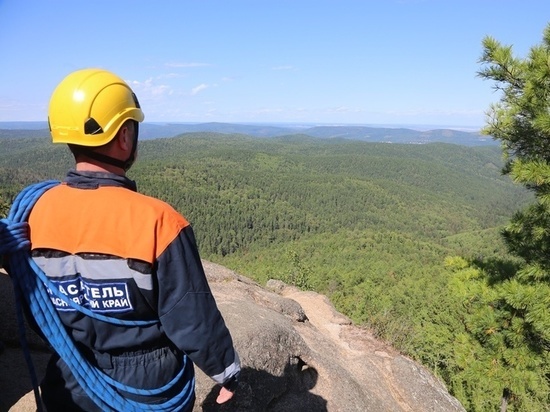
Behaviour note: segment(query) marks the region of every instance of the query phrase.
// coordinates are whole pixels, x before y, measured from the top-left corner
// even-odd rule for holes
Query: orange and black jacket
[[[110,324],[84,315],[73,308],[49,290],[51,300],[70,333],[79,346],[101,353],[118,353],[122,351],[174,346],[189,357],[197,366],[218,383],[223,384],[240,371],[240,365],[230,334],[218,309],[206,279],[190,224],[169,205],[157,199],[137,193],[134,182],[124,177],[108,173],[78,172],[72,170],[62,184],[49,190],[38,200],[29,217],[30,234],[33,258],[60,292],[75,302],[97,313],[122,319],[135,320],[160,320],[149,326],[129,327]]]

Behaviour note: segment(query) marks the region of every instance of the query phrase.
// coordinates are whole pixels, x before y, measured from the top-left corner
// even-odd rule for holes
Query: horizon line
[[[355,123],[333,122],[321,122],[305,121],[301,122],[291,121],[269,121],[247,122],[211,121],[157,121],[144,121],[143,124],[170,125],[175,125],[179,124],[186,125],[217,124],[225,124],[248,125],[254,126],[259,125],[270,125],[275,126],[280,125],[284,125],[288,127],[312,127],[316,126],[325,127],[350,127],[354,126],[380,128],[405,128],[421,130],[447,129],[465,131],[479,131],[485,126],[463,125],[435,124],[419,123]],[[37,124],[44,125],[46,129],[48,121],[42,120],[0,120],[0,125],[31,124]]]

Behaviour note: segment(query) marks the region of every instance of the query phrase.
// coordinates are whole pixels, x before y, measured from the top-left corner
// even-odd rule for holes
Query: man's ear
[[[132,141],[132,132],[128,126],[124,125],[119,129],[117,137],[117,141],[119,148],[126,151],[131,149]]]

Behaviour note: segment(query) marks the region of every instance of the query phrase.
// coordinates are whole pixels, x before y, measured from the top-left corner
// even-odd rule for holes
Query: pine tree
[[[498,403],[501,410],[547,410],[550,403],[550,358],[548,354],[550,347],[550,24],[543,32],[542,43],[531,48],[526,58],[515,58],[511,46],[503,45],[493,38],[487,37],[483,40],[482,69],[478,72],[482,78],[494,81],[494,86],[501,94],[500,101],[490,107],[484,132],[501,142],[506,163],[503,172],[533,192],[536,200],[534,204],[515,214],[510,223],[503,231],[503,237],[510,252],[521,260],[518,270],[510,273],[481,270],[463,269],[455,276],[455,293],[461,291],[465,309],[464,324],[467,333],[462,338],[462,345],[455,359],[459,368],[455,380],[470,399],[472,410],[484,410],[488,405],[493,410]],[[491,377],[491,384],[482,389],[486,395],[493,394],[489,404],[483,404],[483,394],[479,393],[480,385],[471,385],[477,381],[481,384],[483,375]]]

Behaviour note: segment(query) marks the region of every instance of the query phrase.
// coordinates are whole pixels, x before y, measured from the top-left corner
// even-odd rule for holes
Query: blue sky
[[[490,35],[503,43],[513,45],[517,56],[525,57],[530,47],[541,42],[543,30],[550,21],[550,3],[546,0],[354,0],[149,0],[0,0],[0,121],[27,121],[46,120],[49,97],[58,82],[71,71],[87,67],[101,67],[115,72],[129,82],[139,98],[148,122],[207,122],[402,125],[433,125],[466,128],[482,126],[490,103],[499,100],[490,83],[476,77],[483,36]]]

